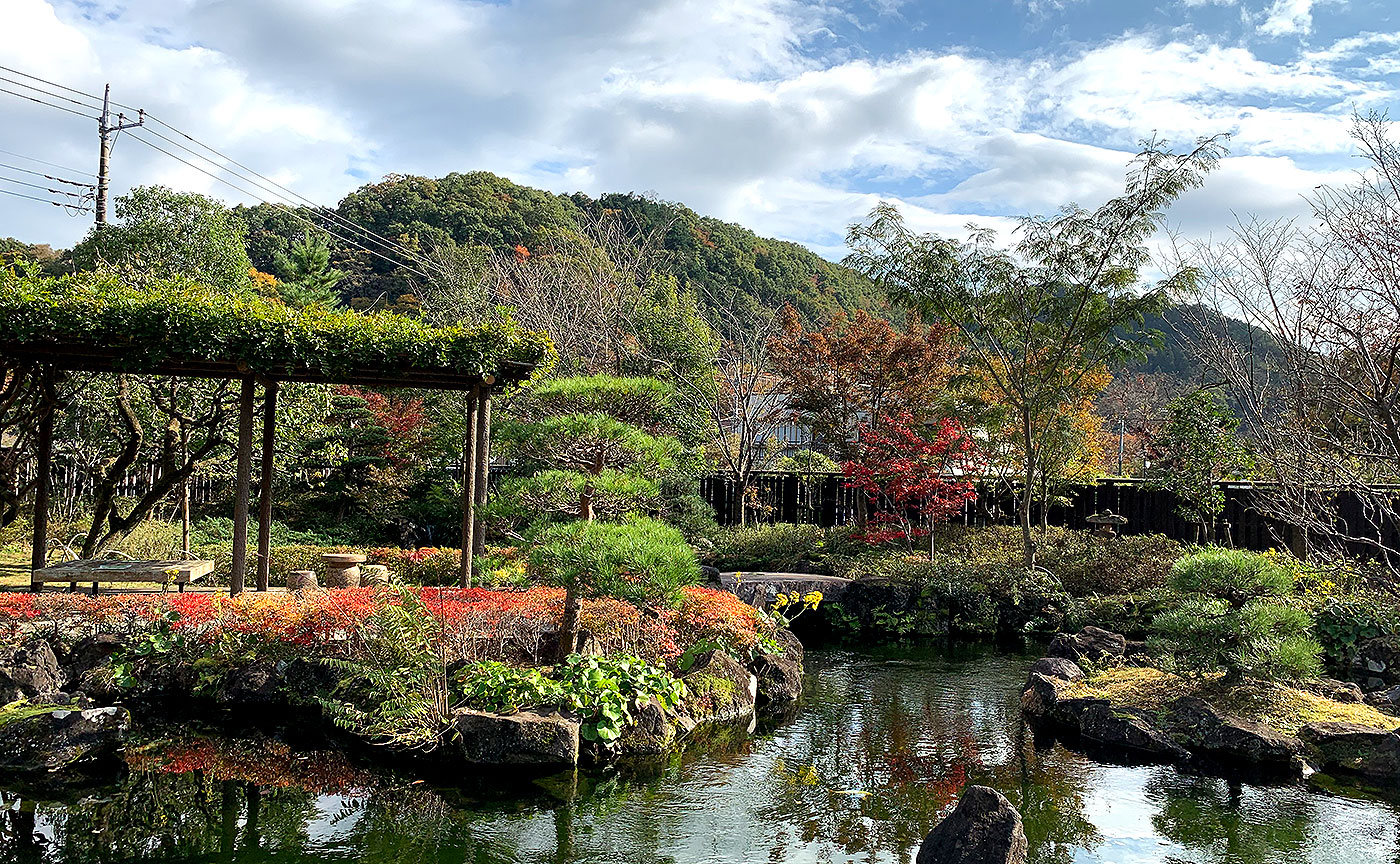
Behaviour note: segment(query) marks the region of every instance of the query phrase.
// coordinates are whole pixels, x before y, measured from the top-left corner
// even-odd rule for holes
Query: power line
[[[87,197],[80,193],[51,188],[45,186],[0,175],[0,181],[8,182],[45,191],[56,194],[72,197],[82,198]]]
[[[92,109],[96,107],[44,89],[40,87],[15,79],[0,75],[0,81],[5,81],[20,87],[40,93],[51,98],[60,100],[83,108]]]
[[[0,65],[1,70],[25,77],[62,90],[86,97],[95,102],[100,101],[100,98],[92,94],[51,81],[39,77],[23,71],[6,66]]]
[[[92,212],[90,207],[61,202],[29,195],[4,189],[0,189],[0,194],[5,194],[34,201],[41,203],[45,203],[72,211],[83,212]]]
[[[0,168],[4,168],[21,172],[57,182],[91,189],[95,188],[94,184],[75,181],[53,176],[29,169],[0,162]]]
[[[399,266],[425,279],[431,279],[428,275],[406,264],[402,261],[397,261],[367,247],[363,244],[340,235],[323,226],[319,226],[298,214],[284,203],[270,200],[237,185],[149,141],[134,133],[130,133],[130,137],[163,154],[243,194],[254,198],[262,202],[281,209],[294,219],[313,228],[324,231],[347,245],[357,247],[390,263]]]
[[[91,115],[63,106],[44,101],[38,98],[3,88],[0,88],[0,93],[5,93],[49,107],[64,111],[93,120],[97,119],[96,115]]]
[[[77,169],[67,167],[3,149],[0,149],[0,154],[11,156],[53,168],[59,169],[66,172],[96,178],[95,174]]]
[[[355,223],[274,181],[212,147],[201,142],[189,135],[154,116],[147,115],[147,119],[166,128],[265,182],[260,183],[245,177],[240,178],[291,203],[302,202],[299,206],[307,206],[319,215],[342,226],[342,230],[349,230],[357,233],[389,252],[402,256],[426,268],[432,268],[436,266],[432,261],[381,235]],[[148,127],[149,133],[234,176],[240,176],[236,172]],[[351,245],[363,246],[362,241]]]
[[[111,105],[139,112],[143,119],[149,119],[249,174],[258,180],[245,176],[148,127],[151,134],[230,175],[241,181],[293,204],[299,201],[312,213],[404,259],[418,264],[426,269],[435,269],[433,262],[398,243],[353,222],[276,182],[177,128],[154,117],[146,117],[143,110],[114,101],[106,93],[101,97],[0,64],[0,70],[101,103],[102,117],[96,117],[22,93],[0,88],[2,92],[92,119],[97,119],[100,126],[105,126],[106,105]],[[323,225],[318,225],[302,217],[281,202],[269,200],[263,195],[250,192],[138,136],[133,135],[138,141],[238,191],[271,205],[280,207],[295,219],[313,228],[324,231],[347,245],[361,249],[427,279],[432,277],[400,260],[396,261],[365,245],[364,240],[347,238]],[[98,110],[96,105],[89,105],[31,84],[0,75],[1,80],[83,108]],[[61,182],[76,183],[40,175]],[[114,131],[119,131],[128,126],[117,126]],[[101,171],[97,178],[102,186]],[[73,172],[93,176],[86,172]],[[45,165],[41,160],[31,160]]]

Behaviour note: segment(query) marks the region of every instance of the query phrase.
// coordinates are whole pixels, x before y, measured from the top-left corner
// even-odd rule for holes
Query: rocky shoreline
[[[313,659],[274,660],[262,657],[230,666],[145,660],[134,684],[119,687],[113,664],[127,655],[128,645],[111,633],[81,639],[70,646],[37,635],[0,653],[0,771],[30,785],[60,788],[120,768],[122,749],[136,724],[197,719],[218,722],[233,717],[302,717],[343,738],[321,711],[316,696],[330,691],[338,681],[335,670]],[[499,714],[458,708],[431,759],[434,770],[507,765],[553,770],[660,756],[683,747],[707,728],[741,726],[751,729],[760,716],[790,712],[802,692],[802,645],[789,631],[780,631],[776,650],[757,652],[747,664],[721,650],[698,655],[682,677],[688,693],[679,706],[668,709],[653,699],[636,705],[623,735],[609,744],[583,738],[579,719],[560,712]],[[421,755],[359,744],[368,752],[397,763],[421,762]]]
[[[1355,684],[1323,678],[1294,688],[1257,684],[1255,690],[1272,688],[1338,714],[1366,721],[1306,720],[1292,728],[1243,715],[1218,699],[1204,698],[1215,690],[1195,692],[1186,680],[1151,668],[1141,643],[1133,643],[1121,635],[1091,627],[1076,634],[1060,634],[1052,643],[1046,657],[1035,663],[1022,692],[1022,712],[1035,725],[1047,731],[1070,734],[1085,742],[1143,760],[1293,778],[1319,771],[1337,771],[1383,782],[1400,782],[1400,718],[1379,713],[1379,709],[1394,708],[1389,692],[1381,690],[1369,697]],[[1115,678],[1143,682],[1165,695],[1144,705],[1144,700],[1102,695],[1088,685]]]

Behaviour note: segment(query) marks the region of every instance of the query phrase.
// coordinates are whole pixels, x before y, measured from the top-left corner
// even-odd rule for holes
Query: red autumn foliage
[[[237,597],[205,593],[108,595],[95,597],[72,594],[0,594],[0,641],[14,641],[35,626],[78,637],[103,632],[137,636],[164,621],[196,651],[236,642],[251,648],[335,656],[351,650],[354,635],[364,632],[372,615],[385,604],[401,602],[399,593],[385,588],[353,588],[318,592],[246,593]],[[696,586],[684,587],[680,610],[643,611],[626,602],[605,598],[584,601],[580,620],[604,652],[634,653],[656,662],[671,661],[696,642],[704,638],[741,646],[755,644],[765,624],[755,611],[729,593]],[[520,591],[447,588],[414,588],[430,614],[441,624],[441,639],[453,659],[493,659],[517,657],[534,647],[545,631],[557,629],[562,617],[563,589],[538,587]]]
[[[847,486],[866,493],[874,506],[861,537],[872,544],[902,539],[912,548],[913,539],[931,534],[933,526],[959,512],[965,503],[977,497],[972,483],[949,475],[968,466],[976,453],[976,444],[958,421],[943,417],[921,432],[908,412],[885,418],[877,426],[862,425],[856,459],[843,463]]]

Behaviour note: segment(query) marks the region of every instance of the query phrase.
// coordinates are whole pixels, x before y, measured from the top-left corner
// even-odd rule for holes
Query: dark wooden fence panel
[[[1200,539],[1200,529],[1177,513],[1178,500],[1170,492],[1149,488],[1141,480],[1112,478],[1070,489],[1067,505],[1052,506],[1045,515],[1047,524],[1060,527],[1090,528],[1087,517],[1106,508],[1128,519],[1121,533],[1133,535],[1159,533],[1188,543]],[[817,475],[806,481],[796,475],[777,473],[754,474],[751,484],[760,506],[749,508],[749,523],[817,524],[825,528],[853,523],[855,517],[857,492],[846,487],[840,474]],[[1220,483],[1226,505],[1214,540],[1254,550],[1294,547],[1298,539],[1296,528],[1266,516],[1256,504],[1261,488],[1251,483]],[[1400,526],[1375,514],[1359,496],[1342,490],[1330,498],[1336,508],[1338,527],[1349,536],[1369,539],[1348,544],[1350,553],[1367,558],[1388,550],[1400,550]],[[953,521],[972,526],[1015,523],[1016,505],[1010,493],[983,488]],[[701,480],[701,496],[715,508],[720,525],[739,525],[738,489],[729,476],[715,475]],[[1037,506],[1032,517],[1038,525],[1042,517]]]

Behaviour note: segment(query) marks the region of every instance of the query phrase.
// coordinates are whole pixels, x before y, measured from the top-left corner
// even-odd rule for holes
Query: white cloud
[[[1222,211],[1287,208],[1351,153],[1346,131],[1351,106],[1383,105],[1396,97],[1385,64],[1400,57],[1400,37],[1365,33],[1289,61],[1265,60],[1245,45],[1131,33],[1105,43],[1011,58],[942,48],[852,58],[825,47],[838,9],[788,0],[660,0],[640,7],[630,0],[516,0],[507,4],[453,0],[93,0],[7,0],[6,21],[14,35],[0,44],[0,62],[91,90],[110,78],[118,100],[139,106],[318,201],[333,202],[360,184],[390,172],[429,174],[485,169],[560,192],[657,191],[661,196],[840,257],[844,228],[882,197],[903,202],[914,225],[960,234],[967,220],[1009,226],[1006,216],[1051,210],[1072,200],[1088,207],[1121,190],[1124,167],[1140,139],[1156,133],[1184,146],[1200,135],[1231,131],[1234,157],[1178,217],[1193,231],[1206,231]],[[84,168],[96,150],[91,122],[10,100],[0,102],[0,147]],[[242,201],[228,188],[124,137],[114,159],[115,192],[135,183],[165,182]],[[0,198],[0,234],[69,244],[81,233],[81,223]]]
[[[1313,26],[1313,7],[1328,0],[1273,0],[1259,29],[1264,34],[1275,37],[1296,34],[1309,34]]]

